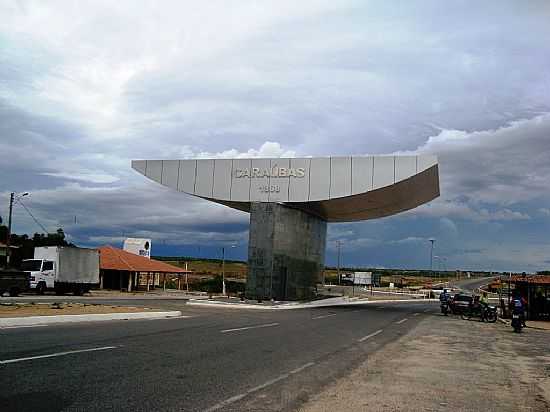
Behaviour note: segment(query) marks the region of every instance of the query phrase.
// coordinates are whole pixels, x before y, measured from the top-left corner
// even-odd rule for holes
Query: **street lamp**
[[[341,254],[341,243],[343,243],[339,240],[336,241],[337,247],[337,267],[338,285],[342,284],[341,283],[340,276],[340,272]]]
[[[10,252],[11,234],[12,218],[12,214],[14,202],[18,201],[22,197],[29,195],[29,193],[27,192],[18,195],[13,191],[10,195],[9,211],[8,220],[8,228],[6,244],[6,263],[5,267],[8,268],[10,263],[10,257],[11,253]]]
[[[430,272],[432,272],[431,274],[433,275],[433,254],[434,244],[436,240],[434,238],[430,238],[429,241],[431,243],[430,256]]]
[[[226,292],[225,275],[225,247],[222,247],[222,295],[225,296],[226,296]],[[236,245],[231,245],[230,248],[236,248]]]

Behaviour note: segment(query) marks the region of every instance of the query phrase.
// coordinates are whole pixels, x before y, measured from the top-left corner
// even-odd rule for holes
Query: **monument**
[[[328,222],[350,222],[384,217],[414,208],[439,197],[439,180],[437,157],[429,155],[413,156],[367,156],[288,158],[149,160],[132,160],[132,168],[156,182],[179,191],[250,213],[248,261],[247,297],[258,299],[295,300],[311,298],[323,272]]]

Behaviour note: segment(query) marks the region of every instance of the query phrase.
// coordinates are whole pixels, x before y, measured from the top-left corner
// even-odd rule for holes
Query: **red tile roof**
[[[519,275],[513,275],[511,279],[512,283],[519,283],[542,284],[550,284],[550,275],[525,275],[527,276]]]
[[[150,259],[127,252],[109,245],[98,248],[100,255],[100,269],[139,272],[172,273],[190,273],[192,272],[160,261]]]

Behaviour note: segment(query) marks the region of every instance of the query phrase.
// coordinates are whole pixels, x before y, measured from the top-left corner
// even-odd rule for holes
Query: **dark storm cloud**
[[[48,228],[65,227],[76,242],[92,245],[122,240],[123,236],[151,236],[158,245],[213,245],[247,241],[247,215],[159,187],[128,168],[132,158],[168,158],[364,154],[400,152],[436,153],[440,159],[442,198],[431,204],[395,217],[350,225],[330,225],[328,261],[335,261],[334,239],[345,241],[345,261],[391,267],[426,266],[427,238],[437,237],[438,254],[455,267],[541,268],[547,265],[548,196],[549,176],[550,94],[550,48],[548,44],[550,8],[547,2],[406,2],[402,3],[342,1],[282,1],[260,5],[256,2],[170,3],[98,2],[83,4],[8,1],[0,4],[0,168],[1,214],[5,214],[9,190],[32,191],[26,202]],[[16,230],[33,231],[37,226],[20,206],[16,208]]]

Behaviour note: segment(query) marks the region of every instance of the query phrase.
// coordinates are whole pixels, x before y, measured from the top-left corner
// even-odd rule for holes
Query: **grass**
[[[194,272],[192,277],[212,277],[222,274],[222,261],[210,260],[191,260],[187,261],[187,268]],[[246,263],[234,261],[225,261],[225,274],[226,278],[246,279],[248,268]],[[186,267],[186,260],[182,258],[177,260],[165,260],[166,263],[179,267],[184,268]]]

